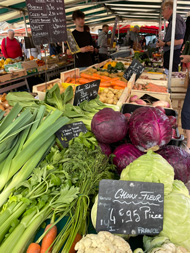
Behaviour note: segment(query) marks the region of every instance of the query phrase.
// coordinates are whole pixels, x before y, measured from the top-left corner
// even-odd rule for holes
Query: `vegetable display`
[[[132,142],[139,150],[144,151],[151,149],[155,151],[159,149],[161,147],[169,143],[172,137],[172,128],[169,120],[167,116],[158,109],[156,108],[146,107],[143,107],[136,109],[132,115],[129,120],[129,135]]]
[[[125,116],[119,112],[115,112],[114,110],[109,108],[106,108],[96,113],[92,120],[91,126],[92,130],[92,131],[95,135],[98,141],[104,143],[108,144],[120,141],[126,136],[128,127],[127,122],[127,120]]]
[[[0,253],[89,253],[94,252],[133,253],[190,253],[190,154],[178,146],[169,146],[169,144],[182,141],[178,134],[177,116],[166,116],[175,114],[172,110],[164,109],[171,107],[169,94],[165,95],[160,101],[151,97],[149,90],[159,92],[167,92],[166,88],[149,82],[143,85],[137,84],[134,88],[144,90],[144,95],[137,91],[131,92],[132,86],[132,78],[128,84],[124,77],[125,67],[123,63],[109,60],[103,67],[99,64],[87,69],[77,77],[69,77],[64,80],[73,85],[66,84],[63,88],[61,83],[52,83],[46,87],[44,100],[40,101],[31,94],[24,92],[11,92],[0,96]],[[142,229],[139,236],[132,230],[128,230],[132,235],[124,234],[128,232],[122,229],[123,235],[117,234],[117,227],[113,228],[112,232],[102,231],[95,235],[98,206],[106,204],[98,202],[98,194],[100,200],[104,200],[99,191],[99,184],[102,179],[121,180],[125,185],[127,181],[158,183],[164,184],[164,214],[156,218],[155,212],[149,214],[153,220],[159,218],[161,232],[157,236],[154,231],[148,237]],[[123,201],[108,207],[109,211],[109,219],[119,224],[117,215],[124,216],[122,221],[126,222],[126,226],[132,222],[140,227],[142,220],[129,219],[127,210],[131,212],[131,203],[139,210],[144,205],[155,205],[148,202],[153,198],[152,192],[147,202],[129,202],[124,199],[136,197],[128,191],[122,193]],[[84,84],[94,80],[101,80],[100,87],[97,97],[89,101],[85,100],[78,106],[73,105],[76,85]],[[62,128],[65,124],[79,122],[83,122],[88,131],[83,134],[79,128],[69,129],[69,126]],[[68,142],[67,149],[61,145],[62,141],[69,140],[67,137],[71,130],[73,139]],[[110,227],[109,221],[98,212],[105,227]],[[126,205],[126,211],[117,210],[120,205]],[[150,218],[144,213],[143,219],[151,222]],[[183,79],[185,74],[173,74]],[[126,101],[136,105],[126,104],[122,106]],[[184,50],[189,50],[188,42]],[[134,209],[133,218],[137,215]],[[164,97],[168,97],[167,101],[163,101]],[[56,138],[58,129],[60,136]],[[160,53],[154,57],[161,57]],[[146,57],[145,62],[150,62]]]
[[[119,253],[132,253],[132,251],[129,244],[123,239],[120,237],[112,234],[108,232],[100,232],[96,235],[92,234],[89,234],[82,238],[82,240],[77,243],[75,247],[78,253],[102,253],[106,252]]]
[[[134,161],[125,168],[122,172],[120,178],[122,180],[133,181],[148,182],[159,183],[163,183],[164,185],[164,194],[167,195],[172,191],[174,179],[174,171],[172,166],[161,156],[157,154],[150,150],[147,154],[141,156]]]
[[[186,183],[190,180],[190,155],[183,149],[179,147],[175,146],[167,146],[157,152],[170,163],[169,164],[174,168],[175,174],[175,178],[180,180]]]
[[[113,160],[113,161],[117,168],[118,173],[120,174],[122,171],[124,169],[131,163],[135,160],[142,155],[143,155],[143,152],[139,151],[134,145],[130,144],[123,144],[119,146],[118,146],[113,153],[115,156]]]
[[[190,197],[183,194],[179,192],[178,194],[175,190],[175,192],[172,192],[164,198],[164,220],[163,229],[161,233],[159,234],[162,236],[167,236],[170,240],[173,243],[177,245],[183,246],[185,248],[190,251],[190,218],[189,220],[190,214]],[[176,229],[173,228],[178,228]]]

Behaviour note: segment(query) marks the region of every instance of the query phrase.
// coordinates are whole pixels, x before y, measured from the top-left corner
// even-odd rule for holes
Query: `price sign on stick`
[[[81,103],[86,100],[89,101],[96,98],[97,97],[100,84],[100,80],[97,80],[86,84],[80,85],[76,87],[74,101],[73,105],[77,106]]]
[[[96,231],[108,231],[112,233],[119,234],[147,235],[157,235],[162,231],[163,227],[163,216],[164,194],[164,184],[154,183],[138,182],[130,181],[108,180],[102,180],[99,185],[98,207],[97,214]]]
[[[128,81],[129,81],[132,75],[135,74],[136,74],[136,80],[138,79],[143,72],[144,71],[144,67],[138,60],[134,59],[131,64],[125,72],[124,74],[124,78]]]
[[[68,124],[64,126],[56,132],[56,135],[58,139],[59,139],[61,143],[64,148],[67,148],[68,146],[69,141],[76,137],[78,137],[81,132],[86,133],[87,133],[88,130],[86,128],[83,122],[81,120],[80,122],[72,123],[73,124]]]
[[[38,45],[65,41],[67,40],[66,23],[66,19],[64,1],[62,0],[26,0],[31,30],[32,30],[32,34],[33,40],[35,45]]]
[[[80,49],[71,31],[72,30],[67,29],[67,44],[71,53],[74,54],[76,54],[80,52]]]

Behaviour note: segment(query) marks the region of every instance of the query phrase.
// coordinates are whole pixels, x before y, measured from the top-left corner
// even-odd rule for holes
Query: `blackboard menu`
[[[85,126],[83,122],[81,121],[79,122],[73,123],[65,125],[56,132],[56,135],[59,140],[64,148],[67,148],[68,146],[69,141],[76,137],[78,137],[81,132],[85,133],[89,132],[88,131]]]
[[[30,23],[30,27],[31,27],[34,44],[37,45],[52,43],[65,41],[67,40],[66,23],[66,17],[65,12],[64,1],[62,0],[26,0],[28,12]]]
[[[80,52],[80,49],[71,31],[72,30],[67,29],[67,43],[70,50],[72,54],[75,54]]]
[[[131,64],[125,72],[123,77],[128,81],[129,81],[132,75],[135,74],[136,74],[136,80],[138,79],[143,72],[144,71],[144,67],[138,60],[134,59]]]
[[[96,98],[97,97],[100,84],[100,80],[97,80],[95,81],[81,85],[77,86],[75,92],[74,102],[73,105],[78,106],[84,101],[86,100],[89,101]]]
[[[109,180],[102,180],[99,185],[99,189],[98,206],[97,214],[96,231],[108,231],[112,233],[121,234],[144,235],[157,235],[162,231],[163,227],[163,216],[164,194],[164,185],[157,183],[150,183],[129,181]]]
[[[27,49],[35,48],[35,45],[34,45],[32,37],[24,37],[25,47]]]

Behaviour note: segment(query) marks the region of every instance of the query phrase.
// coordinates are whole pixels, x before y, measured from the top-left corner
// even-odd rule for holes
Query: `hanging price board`
[[[66,19],[64,1],[62,0],[26,0],[26,4],[27,6],[30,24],[33,40],[35,45],[39,45],[44,44],[60,42],[65,41],[67,40],[66,23]]]

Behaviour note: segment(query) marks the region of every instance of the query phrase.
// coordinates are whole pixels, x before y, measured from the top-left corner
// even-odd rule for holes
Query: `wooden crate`
[[[181,78],[176,78],[172,77],[171,82],[171,89],[172,93],[185,93],[187,90],[187,88],[189,84],[189,72],[181,72],[185,74],[185,78],[179,79]]]
[[[128,98],[126,102],[129,103],[130,99],[130,97],[136,95],[140,98],[144,95],[147,94],[156,98],[162,101],[166,101],[167,102],[170,104],[170,108],[172,108],[172,104],[171,100],[170,95],[169,93],[163,93],[155,92],[145,91],[131,90],[130,96]]]
[[[167,81],[161,80],[154,80],[140,79],[140,78],[135,82],[138,84],[143,84],[152,83],[156,85],[167,87],[168,83]]]
[[[39,100],[44,100],[45,96],[45,92],[43,90],[47,89],[48,85],[52,85],[51,84],[55,85],[57,82],[57,84],[61,84],[62,83],[60,79],[54,79],[56,80],[52,80],[48,82],[40,84],[33,86],[33,93],[37,93],[38,95]]]
[[[178,115],[178,119],[177,121],[180,134],[186,135],[185,134],[185,133],[183,129],[182,130],[181,117],[181,113],[183,106],[184,101],[186,94],[187,93],[172,93],[171,95],[172,105],[173,109],[177,111]]]
[[[158,80],[162,79],[166,80],[166,76],[167,78],[166,74],[161,74],[163,73],[158,74],[154,73],[156,74],[151,73],[153,74],[144,72],[142,74],[139,78],[140,79],[142,79],[141,76],[145,76],[146,76],[150,79],[143,79],[145,80],[149,81],[150,80]]]
[[[75,77],[79,77],[80,73],[80,72],[79,68],[74,68],[76,69],[73,69],[63,72],[60,74],[60,78],[62,82],[66,82],[64,81],[69,77],[71,78]]]

